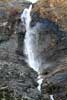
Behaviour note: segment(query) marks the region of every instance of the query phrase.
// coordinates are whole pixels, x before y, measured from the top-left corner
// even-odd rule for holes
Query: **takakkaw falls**
[[[0,100],[67,100],[67,0],[0,0]]]

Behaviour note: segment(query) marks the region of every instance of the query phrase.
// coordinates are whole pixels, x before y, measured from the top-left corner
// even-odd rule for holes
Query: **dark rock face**
[[[58,68],[56,66],[62,63],[63,63],[62,60],[63,58],[64,60],[66,55],[67,57],[67,52],[66,54],[67,50],[67,33],[66,31],[62,31],[57,23],[52,21],[51,20],[38,17],[38,18],[36,22],[36,20],[33,20],[31,23],[33,22],[34,23],[33,26],[31,26],[32,33],[31,31],[32,37],[33,39],[31,41],[34,39],[35,43],[37,40],[38,44],[38,50],[40,45],[41,49],[40,47],[40,52],[39,56],[40,54],[39,58],[40,57],[43,63],[42,67],[44,64],[44,62],[49,64],[50,63],[54,64],[50,66],[52,67],[48,68],[46,68],[48,71],[48,73],[50,68],[50,72],[51,74],[51,70],[54,70],[52,69],[56,70],[54,68]],[[37,33],[36,32],[35,37],[33,35],[34,30],[37,30]],[[36,19],[37,17],[37,15],[34,15],[34,19]],[[36,35],[37,34],[38,34],[38,38],[36,38],[35,39]],[[36,47],[37,48],[35,44],[34,45],[32,41],[31,43],[35,46],[33,47]],[[37,28],[36,24],[38,23],[39,26]],[[41,58],[40,56],[41,56],[43,57]],[[44,67],[45,69],[45,66]],[[45,70],[44,71],[45,73]]]
[[[22,23],[21,22],[20,18],[18,22],[17,21],[16,31],[18,43],[18,47],[17,48],[16,53],[22,56],[24,56],[24,42],[26,30]]]
[[[45,94],[50,95],[52,94],[53,95],[55,100],[66,100],[67,98],[67,71],[62,72],[64,71],[56,73],[54,75],[44,80],[43,84],[42,85],[42,92],[43,96],[42,94],[43,97],[43,99]],[[45,98],[45,100],[46,100],[46,99]]]
[[[42,29],[42,33],[41,33],[39,33],[40,37],[39,41],[40,43],[41,36],[45,37],[45,40],[48,39],[49,35],[50,37],[50,42],[48,42],[46,43],[45,41],[44,45],[48,44],[48,45],[43,55],[47,54],[46,55],[45,58],[48,63],[50,62],[55,63],[49,68],[45,68],[47,69],[45,73],[45,70],[43,70],[43,74],[42,72],[44,79],[44,80],[42,84],[42,100],[50,100],[49,94],[50,95],[52,94],[53,95],[55,100],[66,100],[67,98],[67,31],[62,31],[58,24],[47,19],[39,18],[37,14],[35,12],[34,14],[36,15],[31,14],[34,15],[31,17],[37,20],[32,20],[31,25],[31,27],[35,26],[37,22],[38,24],[38,22],[42,25],[39,27],[40,31],[41,32]],[[42,39],[41,43],[43,41],[43,37]],[[48,38],[47,36],[48,33]],[[42,53],[41,54],[42,56]]]
[[[18,98],[19,100],[20,97],[25,99],[30,100],[39,100],[39,93],[37,89],[36,88],[38,84],[36,83],[36,79],[37,75],[34,71],[29,69],[28,67],[26,68],[25,68],[20,64],[15,64],[10,62],[9,65],[6,61],[5,64],[1,65],[0,76],[0,91],[1,89],[6,87],[6,90],[13,91],[14,98]]]
[[[44,69],[43,73],[44,81],[43,80],[42,87],[42,100],[51,100],[49,99],[49,95],[50,95],[52,94],[55,100],[66,100],[67,98],[67,32],[57,30],[60,28],[52,26],[51,26],[52,24],[48,26],[48,29],[52,27],[53,32],[48,30],[48,33],[46,34],[50,34],[51,39],[50,44],[54,44],[53,45],[49,45],[49,48],[46,48],[47,50],[46,54],[47,52],[46,58],[48,62],[50,62],[54,63],[54,65],[50,67],[50,72],[48,67],[46,73]],[[45,96],[46,94],[46,98]],[[53,40],[55,41],[52,41]]]
[[[37,88],[38,84],[36,81],[37,81],[37,76],[38,76],[36,72],[31,69],[24,60],[23,57],[20,56],[15,53],[16,47],[17,49],[16,35],[13,35],[11,39],[7,42],[1,44],[0,47],[0,99],[4,98],[8,100],[22,100],[20,99],[25,100],[40,100],[40,93]],[[2,93],[4,92],[5,94]]]

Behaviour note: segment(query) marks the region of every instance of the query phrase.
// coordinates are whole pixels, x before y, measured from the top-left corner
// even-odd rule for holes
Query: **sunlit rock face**
[[[40,17],[41,16],[43,18],[47,18],[53,21],[58,23],[59,25],[63,27],[63,30],[64,28],[67,32],[67,27],[66,29],[67,23],[66,24],[67,17],[67,13],[66,15],[67,7],[67,0],[40,0],[34,5],[33,12],[34,12],[38,13]]]

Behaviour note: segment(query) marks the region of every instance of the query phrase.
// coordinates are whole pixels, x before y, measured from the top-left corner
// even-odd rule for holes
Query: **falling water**
[[[30,26],[31,18],[30,14],[32,7],[32,6],[31,4],[28,10],[26,7],[21,15],[21,21],[22,21],[26,28],[26,32],[30,30]]]
[[[25,8],[22,14],[21,15],[21,20],[24,24],[26,28],[26,33],[24,43],[25,43],[25,47],[24,52],[27,56],[28,57],[28,61],[27,61],[31,68],[32,67],[39,75],[40,73],[40,72],[42,69],[42,64],[45,63],[45,59],[44,61],[42,57],[43,53],[41,56],[41,52],[44,50],[44,46],[46,46],[48,46],[46,44],[44,45],[44,42],[41,43],[43,45],[39,45],[39,40],[40,42],[39,37],[39,32],[41,32],[41,28],[40,25],[42,24],[38,23],[33,27],[30,26],[31,20],[31,15],[30,14],[32,9],[32,5],[31,4],[29,8]],[[41,89],[41,85],[43,80],[43,78],[41,78],[38,80],[37,81],[39,84],[38,89],[40,90]],[[45,64],[46,67],[50,65],[49,64]],[[43,39],[43,41],[45,40],[45,36]]]
[[[50,95],[50,100],[54,100],[54,99],[53,95]]]
[[[39,28],[38,23],[35,27],[31,28],[30,26],[31,18],[30,14],[32,7],[32,6],[31,4],[28,10],[26,7],[21,15],[21,20],[24,24],[26,28],[25,42],[24,40],[25,44],[25,50],[24,51],[28,58],[28,61],[27,61],[30,66],[31,67],[37,72],[39,72],[39,66],[41,66],[41,60],[38,56],[38,44],[37,39],[38,41],[38,36],[37,32],[38,30],[37,29]],[[41,87],[41,84],[43,80],[44,79],[40,79],[37,81],[39,84],[38,88],[40,91]]]
[[[25,39],[24,43],[25,41],[25,54],[26,54],[28,58],[28,62],[31,68],[32,67],[35,71],[39,72],[38,71],[40,64],[41,61],[40,60],[38,57],[38,47],[37,49],[38,45],[37,40],[38,36],[39,35],[35,33],[37,33],[37,29],[38,25],[35,26],[37,27],[31,28],[30,26],[31,18],[30,14],[32,7],[32,6],[31,4],[28,10],[26,7],[21,15],[21,21],[24,22],[25,28],[26,26],[26,32]],[[37,58],[38,58],[38,59],[37,60]]]
[[[35,3],[39,0],[26,0],[31,2],[34,3]]]

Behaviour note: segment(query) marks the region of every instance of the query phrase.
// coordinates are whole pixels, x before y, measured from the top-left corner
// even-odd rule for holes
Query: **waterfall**
[[[26,54],[28,58],[28,62],[31,68],[32,67],[35,71],[39,72],[38,71],[40,64],[40,59],[37,59],[36,55],[37,56],[38,55],[37,51],[38,53],[36,46],[37,48],[38,43],[37,45],[37,41],[38,40],[34,39],[38,37],[36,33],[37,33],[37,32],[36,28],[39,26],[37,26],[33,28],[30,27],[31,18],[30,14],[32,9],[32,5],[29,5],[31,6],[27,9],[26,7],[21,15],[21,20],[24,24],[26,28],[26,32],[25,39],[24,44],[25,42],[25,54]]]
[[[30,26],[31,18],[30,14],[32,7],[32,6],[31,4],[28,10],[26,7],[21,15],[21,20],[25,26],[26,28],[26,32],[29,30]]]
[[[54,100],[54,99],[53,95],[50,95],[50,100]]]
[[[38,23],[35,27],[31,28],[30,24],[31,20],[31,18],[30,14],[32,9],[32,5],[29,6],[31,7],[28,8],[28,10],[26,7],[21,15],[21,20],[25,26],[26,28],[26,33],[24,42],[25,44],[25,50],[24,51],[28,58],[28,61],[27,61],[31,68],[32,68],[37,72],[39,72],[39,66],[41,66],[41,60],[42,59],[38,58],[38,41],[37,43],[38,36],[37,32],[38,30],[37,29],[39,28]],[[37,81],[39,84],[38,88],[40,92],[41,89],[41,84],[43,80],[44,79],[40,79]]]
[[[35,3],[39,0],[26,0],[31,2],[34,3]]]
[[[46,37],[45,37],[44,33],[46,28],[47,28],[48,25],[47,24],[51,22],[48,21],[44,23],[46,24],[38,22],[37,22],[35,26],[31,27],[31,15],[30,14],[32,9],[32,5],[31,4],[29,8],[25,8],[22,14],[21,15],[21,20],[23,24],[24,24],[26,28],[26,32],[24,42],[25,47],[24,48],[24,53],[27,55],[28,61],[27,61],[31,68],[33,68],[38,74],[40,77],[40,72],[44,71],[43,70],[44,65],[46,67],[44,68],[50,67],[50,64],[49,63],[45,63],[45,58],[44,49],[48,47],[46,46],[48,46],[50,41],[50,36],[49,38],[48,33]],[[39,85],[38,89],[40,90],[41,89],[41,85],[43,80],[42,76],[39,80],[36,81],[40,84]]]

